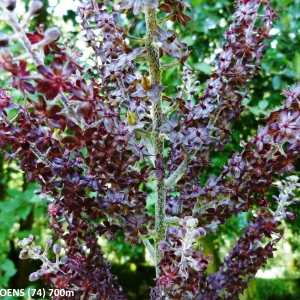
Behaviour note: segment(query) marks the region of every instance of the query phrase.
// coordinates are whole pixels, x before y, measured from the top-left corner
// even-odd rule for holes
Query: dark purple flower
[[[207,82],[207,88],[205,90],[205,95],[207,95],[212,98],[215,98],[217,96],[222,85],[222,82],[220,77],[218,76],[219,77],[209,79]]]
[[[25,90],[31,94],[33,94],[35,93],[35,89],[32,84],[27,81],[26,82],[26,77],[29,76],[30,76],[30,71],[27,71],[26,68],[26,62],[24,61],[20,61],[19,64],[17,73],[12,79],[12,87],[13,87],[20,90],[23,95],[24,98],[25,94]]]
[[[97,24],[96,23],[96,28],[100,28],[104,34],[104,35],[109,34],[114,34],[115,26],[116,26],[114,18],[108,13],[106,9],[98,11],[100,13],[96,15],[95,20]]]
[[[154,33],[154,37],[157,41],[161,43],[161,47],[165,53],[177,58],[181,58],[183,54],[182,55],[181,49],[185,48],[186,44],[180,42],[177,38],[177,34],[174,32],[170,30],[164,31],[158,26],[157,27],[157,31],[158,32]]]
[[[144,5],[150,8],[157,8],[158,6],[158,1],[156,0],[125,0],[121,3],[120,8],[123,9],[128,9],[133,8],[133,13],[136,15],[140,14]]]
[[[55,40],[53,40],[53,35],[54,33],[54,38],[57,36],[56,40],[60,39],[59,38],[60,32],[58,29],[59,28],[50,28],[48,29],[47,29],[45,33],[44,33],[37,29],[32,33],[26,33],[26,35],[29,40],[31,44],[35,44],[40,42],[40,41],[44,40],[44,41],[49,39],[49,42],[43,47],[43,51],[45,55],[49,55],[50,53],[50,49],[52,49],[56,51],[57,52],[61,49],[56,45]],[[46,35],[47,33],[47,37]]]
[[[109,216],[113,216],[113,214],[122,214],[123,211],[132,206],[128,200],[128,195],[122,192],[112,191],[113,190],[108,190],[107,192],[107,196],[105,197],[101,197],[99,198],[101,207]]]
[[[258,128],[258,132],[257,136],[254,137],[251,141],[251,142],[256,144],[256,149],[257,151],[261,151],[263,149],[264,145],[265,144],[269,143],[272,139],[272,138],[270,134],[268,134],[269,128],[268,124],[266,127],[259,126]]]
[[[278,11],[276,10],[271,9],[269,5],[268,7],[267,5],[264,16],[263,17],[264,21],[267,26],[273,26],[272,23],[273,20],[277,20],[278,19],[277,17]]]
[[[37,92],[45,93],[47,100],[52,100],[61,92],[65,92],[70,91],[71,88],[70,75],[74,74],[76,69],[73,63],[69,63],[65,68],[61,58],[57,57],[51,62],[51,68],[43,65],[38,66],[38,70],[45,77],[41,80],[37,80],[37,84],[36,89]]]
[[[279,121],[273,124],[271,124],[270,128],[276,131],[278,134],[275,140],[277,143],[285,139],[290,142],[295,142],[296,136],[298,132],[296,131],[300,129],[300,123],[299,112],[293,111],[288,112],[286,111],[281,111],[279,114]]]
[[[217,64],[219,70],[217,71],[222,71],[226,69],[229,65],[232,59],[233,54],[232,53],[232,49],[230,48],[227,50],[225,50],[219,53],[218,56],[218,61],[216,62],[216,66]]]
[[[207,118],[214,109],[215,107],[216,106],[211,103],[210,98],[207,99],[206,97],[203,97],[199,98],[199,103],[193,107],[193,119],[203,118]]]
[[[230,167],[224,167],[224,168],[229,176],[233,176],[236,178],[240,178],[241,174],[241,173],[246,165],[246,161],[243,158],[241,154],[240,154],[236,151],[234,151],[233,158],[229,160]]]
[[[175,197],[171,197],[166,200],[166,215],[169,216],[176,216],[180,211],[180,209],[181,205],[179,200],[177,196]]]
[[[300,95],[300,84],[298,83],[296,83],[296,85],[294,89],[292,91],[288,85],[286,88],[286,90],[283,90],[282,95],[286,96],[286,103],[285,101],[286,108],[289,108],[292,104],[295,99]]]
[[[237,19],[237,25],[241,25],[242,23],[246,23],[244,24],[249,25],[253,20],[253,16],[256,12],[257,10],[254,5],[252,1],[251,1],[246,4],[242,4],[238,5],[238,10],[234,13],[232,17],[235,19]]]
[[[141,84],[137,84],[135,92],[130,95],[133,97],[144,98],[148,97],[149,100],[154,103],[158,101],[159,99],[159,95],[165,88],[165,86],[163,86],[157,83],[153,83],[155,84],[152,84],[151,88],[147,90],[144,89]]]
[[[174,22],[177,21],[182,25],[185,27],[186,25],[185,21],[189,21],[192,19],[184,13],[183,14],[184,6],[185,5],[188,6],[190,5],[185,1],[176,2],[172,2],[169,0],[165,0],[164,3],[160,4],[158,8],[159,10],[164,12],[167,13],[172,13],[172,16],[170,20]],[[184,2],[184,5],[181,3],[182,2]]]
[[[240,36],[242,37],[239,37],[238,41],[232,44],[232,50],[235,57],[235,58],[240,59],[244,57],[245,56],[246,57],[248,62],[252,62],[255,57],[255,53],[257,46],[257,44],[253,36],[248,37],[244,36]]]
[[[118,241],[118,236],[117,238],[116,232],[121,229],[121,226],[113,224],[112,224],[108,221],[103,221],[103,225],[99,225],[98,228],[98,232],[100,236],[104,234],[108,241],[114,240]]]
[[[96,47],[95,54],[96,56],[100,56],[101,60],[104,61],[109,57],[112,59],[116,59],[117,58],[119,54],[118,54],[120,50],[113,42],[108,40],[104,40],[100,45],[99,47]]]
[[[289,211],[285,213],[285,218],[290,221],[294,221],[296,218],[296,213],[292,212],[289,212]]]
[[[115,82],[118,78],[122,78],[124,77],[123,70],[124,69],[124,65],[114,62],[111,63],[103,67],[102,71],[104,80],[107,81]]]
[[[161,127],[161,132],[165,133],[169,135],[170,135],[170,142],[176,146],[182,143],[183,143],[184,139],[185,138],[183,133],[181,131],[181,126],[179,122],[178,117],[176,117],[170,120],[165,115],[164,117],[164,122],[165,122]]]
[[[226,39],[231,43],[237,42],[236,41],[236,32],[235,34],[236,28],[236,24],[234,23],[230,25],[228,30],[226,31],[224,35],[225,39]]]
[[[235,85],[237,84],[243,87],[244,87],[247,79],[248,79],[249,75],[249,68],[242,64],[239,65],[235,64],[224,74],[229,78],[229,82]]]
[[[17,105],[11,102],[12,100],[12,98],[6,90],[5,88],[0,88],[0,113],[2,113],[5,107],[6,108],[10,108],[17,107]]]
[[[192,128],[188,128],[188,134],[186,137],[185,144],[187,147],[188,148],[198,150],[200,146],[204,144],[208,144],[210,141],[210,136],[209,138],[210,132],[211,131],[203,126],[205,125],[201,125],[197,128],[193,127]]]

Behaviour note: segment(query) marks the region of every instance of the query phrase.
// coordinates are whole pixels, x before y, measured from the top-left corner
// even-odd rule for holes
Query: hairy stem
[[[23,45],[32,58],[35,64],[38,65],[42,65],[43,61],[38,52],[33,49],[31,44],[25,33],[24,29],[22,27],[19,23],[17,19],[17,17],[15,13],[10,11],[6,9],[5,4],[3,0],[0,0],[0,5],[2,9],[6,16],[7,20],[9,24],[13,29],[15,33],[19,35],[19,39]]]
[[[167,70],[169,69],[180,65],[180,62],[178,61],[174,61],[174,62],[167,64],[161,66],[161,69],[162,71]]]
[[[156,10],[145,7],[146,32],[146,46],[148,54],[148,61],[151,83],[161,83],[161,71],[158,46],[154,42],[153,35],[157,30],[157,25]],[[156,266],[156,275],[159,276],[159,270],[157,266],[162,256],[158,249],[159,242],[165,240],[165,233],[166,229],[165,218],[165,210],[166,190],[164,180],[163,178],[156,178],[155,183],[155,229],[157,238],[155,242]],[[156,158],[163,158],[164,140],[160,133],[160,128],[163,122],[162,99],[161,94],[159,94],[159,98],[157,102],[153,104],[151,113],[153,121],[153,126],[151,135],[153,144],[154,152]]]
[[[157,21],[157,24],[161,24],[166,22],[171,19],[174,15],[174,13],[172,13],[163,18]]]
[[[139,236],[147,249],[149,252],[154,262],[156,261],[156,257],[155,259],[156,256],[155,251],[151,244],[149,240],[142,235],[139,235]]]
[[[147,41],[142,38],[137,37],[127,34],[126,37],[130,40],[140,44],[145,44],[146,42]]]
[[[169,187],[177,183],[182,177],[186,171],[187,168],[189,164],[192,160],[196,154],[198,150],[194,150],[187,154],[184,159],[178,167],[170,176],[166,181],[166,187]]]
[[[3,0],[0,0],[0,5],[6,14],[7,22],[19,36],[19,38],[23,45],[26,51],[27,52],[19,56],[23,59],[29,57],[31,57],[36,66],[44,65],[44,62],[37,50],[45,45],[46,41],[44,39],[38,43],[32,46],[26,34],[24,29],[19,23],[16,14],[6,9]],[[79,120],[74,109],[70,105],[67,98],[62,91],[60,93],[61,99],[71,116],[73,121],[82,128],[86,127],[84,120]],[[39,76],[39,74],[36,75]]]

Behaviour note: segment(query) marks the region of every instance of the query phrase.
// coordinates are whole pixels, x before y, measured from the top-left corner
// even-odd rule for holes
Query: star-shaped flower
[[[133,8],[133,13],[136,15],[140,14],[142,10],[142,6],[144,5],[150,8],[157,8],[158,6],[158,1],[156,0],[125,0],[121,3],[120,8],[123,9],[129,9]]]

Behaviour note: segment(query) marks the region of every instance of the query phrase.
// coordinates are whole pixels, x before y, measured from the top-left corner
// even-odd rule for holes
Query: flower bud
[[[160,46],[159,51],[159,58],[161,58],[164,54],[164,52]]]
[[[50,248],[53,242],[53,241],[50,237],[46,242],[46,246],[47,250]]]
[[[169,230],[169,234],[172,235],[176,236],[180,233],[179,232],[178,228],[174,226],[170,226],[168,230]]]
[[[136,114],[131,111],[128,111],[127,114],[127,118],[129,125],[131,125],[132,126],[137,124],[137,121]]]
[[[207,263],[204,261],[202,260],[198,262],[196,266],[196,269],[201,272],[204,272],[207,268]]]
[[[190,228],[194,228],[198,225],[198,221],[197,219],[190,216],[185,217],[184,219],[180,220],[179,224],[184,227]]]
[[[118,57],[118,56],[117,52],[113,51],[111,53],[111,58],[113,59],[117,59]]]
[[[141,117],[145,116],[145,111],[142,107],[138,106],[136,112],[137,110],[137,114]]]
[[[0,33],[0,47],[6,47],[9,43],[9,36],[3,33]]]
[[[29,276],[29,281],[35,281],[39,279],[41,277],[37,275],[40,275],[36,272],[33,273],[32,272]]]
[[[151,82],[148,76],[143,76],[142,79],[141,84],[144,90],[146,91],[150,90],[152,86],[151,83]]]
[[[24,239],[18,242],[18,246],[22,248],[29,246],[35,241],[35,236],[34,236],[30,234],[28,238],[24,238]]]
[[[44,275],[45,271],[44,273],[44,270],[40,269],[41,270],[36,271],[36,273],[38,277],[39,278]]]
[[[69,50],[70,49],[73,49],[75,46],[73,42],[70,42],[68,45]]]
[[[29,252],[29,251],[24,249],[22,250],[21,251],[19,255],[19,258],[22,259],[28,259],[30,257]]]
[[[56,27],[51,27],[53,28],[48,28],[45,32],[44,36],[44,40],[45,38],[49,43],[54,41],[58,39],[60,37],[61,33],[61,31]]]
[[[53,250],[56,255],[60,255],[59,254],[61,251],[61,245],[57,244],[54,244],[53,249]]]
[[[200,228],[195,229],[190,232],[191,237],[195,239],[196,238],[202,237],[206,235],[206,230],[205,232],[204,228],[200,227]]]
[[[37,246],[33,247],[32,251],[36,254],[40,255],[43,251],[43,250],[41,246]]]
[[[183,253],[185,257],[191,256],[193,253],[194,252],[190,249],[184,249]]]
[[[180,228],[178,232],[178,235],[176,237],[180,239],[184,239],[186,235],[186,229],[182,228]]]
[[[170,246],[167,242],[161,241],[163,242],[160,242],[158,246],[159,246],[159,249],[164,251],[165,250],[170,250],[171,247]]]
[[[44,193],[41,193],[40,195],[40,199],[45,200],[49,199],[48,198],[48,195]]]
[[[261,199],[259,202],[259,205],[263,207],[268,207],[269,206],[265,199]]]
[[[36,237],[33,235],[31,233],[27,239],[28,243],[31,244],[35,241]]]
[[[40,14],[42,10],[43,4],[41,1],[33,1],[33,3],[31,5],[29,9],[29,13],[32,15],[36,15]]]
[[[15,9],[16,5],[16,0],[7,0],[3,2],[6,4],[4,4],[7,9],[11,11],[13,11]]]
[[[128,54],[132,51],[132,48],[125,43],[122,43],[122,48],[125,53]]]
[[[62,257],[60,261],[61,264],[66,264],[68,262],[68,258],[66,255]]]
[[[292,221],[296,219],[296,213],[292,212],[286,212],[285,216],[287,220]]]

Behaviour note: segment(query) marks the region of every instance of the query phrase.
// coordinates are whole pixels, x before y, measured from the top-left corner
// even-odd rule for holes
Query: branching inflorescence
[[[203,187],[198,177],[210,163],[209,154],[216,150],[222,151],[224,145],[230,142],[231,120],[238,119],[244,108],[241,101],[248,96],[247,82],[259,71],[265,45],[277,13],[269,5],[272,0],[237,0],[232,23],[224,36],[226,40],[216,62],[216,71],[212,74],[200,96],[197,97],[199,82],[194,80],[194,70],[186,63],[190,53],[174,31],[164,29],[164,22],[171,20],[184,26],[192,19],[183,12],[190,6],[187,0],[177,1],[122,1],[118,7],[110,1],[81,0],[78,10],[87,46],[93,50],[94,65],[82,64],[79,52],[72,47],[61,47],[58,42],[61,32],[55,27],[44,30],[43,26],[31,33],[26,31],[29,20],[41,11],[42,1],[33,1],[27,16],[20,22],[15,12],[15,0],[0,0],[2,18],[15,31],[11,36],[0,33],[0,69],[11,75],[11,86],[22,93],[25,104],[16,104],[6,88],[0,88],[0,148],[9,160],[16,160],[29,181],[37,181],[41,186],[41,191],[50,197],[47,214],[56,237],[64,241],[65,255],[59,259],[60,245],[54,245],[56,262],[50,261],[45,257],[52,241],[47,242],[46,250],[34,245],[34,236],[20,242],[21,251],[20,258],[42,259],[42,268],[30,276],[31,281],[47,275],[54,288],[67,288],[76,291],[79,299],[125,299],[98,244],[99,235],[109,240],[117,239],[116,232],[121,229],[132,246],[142,241],[151,254],[156,266],[156,285],[151,292],[151,299],[236,299],[275,250],[274,246],[282,237],[281,220],[296,218],[287,205],[297,202],[296,198],[289,201],[292,191],[298,186],[296,176],[289,177],[280,188],[277,211],[271,211],[265,197],[273,181],[273,175],[292,171],[294,163],[299,155],[299,132],[300,128],[299,105],[300,84],[293,89],[287,88],[283,93],[287,98],[284,105],[264,119],[265,127],[260,127],[256,136],[243,145],[242,153],[235,151],[218,178],[211,177]],[[258,196],[260,207],[217,273],[206,276],[205,271],[210,258],[203,254],[203,248],[194,248],[195,240],[214,230],[230,218],[251,208]],[[162,81],[163,71],[183,64],[182,84],[176,97],[167,96]],[[130,33],[136,21],[124,28],[117,23],[118,13],[144,14],[146,27],[144,38],[134,37]],[[140,187],[155,180],[155,216],[149,215],[146,205],[146,194]],[[7,49],[14,40],[21,42],[25,52],[16,55]],[[161,55],[169,55],[175,61],[165,65],[161,64]],[[148,64],[148,72],[140,74],[138,65]],[[7,117],[9,109],[17,109],[17,114],[12,118]],[[158,21],[158,10],[167,14]],[[45,62],[45,57],[53,59],[49,67]],[[167,148],[171,155],[163,156]],[[170,105],[163,105],[164,98]],[[265,244],[265,238],[271,240]]]

